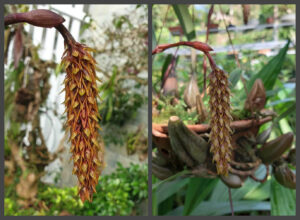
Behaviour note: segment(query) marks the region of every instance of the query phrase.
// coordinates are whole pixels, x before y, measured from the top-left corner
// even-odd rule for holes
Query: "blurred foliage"
[[[187,112],[187,106],[183,100],[179,100],[179,101],[176,105],[172,105],[171,102],[173,97],[169,96],[170,97],[160,97],[160,99],[156,99],[157,103],[157,109],[161,112],[155,117],[153,117],[153,123],[162,123],[167,124],[170,116],[172,115],[176,115],[186,124],[195,124],[198,120],[198,115],[195,109],[191,111]]]
[[[193,177],[194,178],[177,178],[174,180],[159,185],[153,192],[153,215],[177,215],[182,216],[187,215],[208,216],[231,215],[228,193],[228,187],[219,179],[209,179]],[[295,215],[295,201],[296,191],[284,187],[277,183],[273,176],[270,176],[266,182],[262,184],[256,182],[251,179],[247,179],[243,186],[237,189],[231,189],[232,196],[235,215],[270,215],[271,213],[277,215]],[[262,166],[256,171],[256,176],[259,178],[263,178],[266,169]],[[152,176],[153,181],[153,185],[160,182],[155,176]],[[276,187],[276,195],[273,187],[274,183]],[[287,198],[280,202],[280,198]],[[162,192],[166,196],[161,196]],[[274,201],[274,196],[276,196],[276,200]],[[285,197],[289,194],[289,198]],[[272,205],[276,202],[276,206]]]
[[[144,165],[142,166],[132,164],[129,168],[124,168],[119,162],[117,171],[108,176],[103,176],[99,178],[99,183],[96,188],[97,192],[93,198],[93,203],[85,203],[83,209],[79,212],[76,213],[76,215],[90,215],[94,216],[99,215],[107,215],[111,216],[116,215],[132,215],[133,210],[136,204],[147,198],[148,190],[148,183],[147,166]]]
[[[112,77],[107,81],[102,83],[100,87],[100,92],[104,93],[100,96],[103,98],[103,102],[99,105],[99,109],[101,114],[103,118],[102,123],[105,124],[109,123],[111,124],[122,125],[130,119],[135,118],[137,111],[143,104],[146,99],[144,96],[137,91],[135,91],[129,86],[125,86],[125,78],[122,84],[117,78],[116,80],[116,75],[120,76],[119,70],[115,66]],[[142,87],[140,84],[135,84],[135,89]]]
[[[4,204],[5,216],[52,215],[67,215],[92,216],[105,215],[109,216],[116,215],[141,215],[139,205],[147,199],[148,195],[148,170],[146,165],[131,164],[127,169],[119,163],[116,171],[109,175],[99,177],[99,183],[96,188],[97,192],[94,194],[92,203],[86,202],[83,204],[77,194],[77,187],[61,188],[57,188],[53,186],[48,186],[40,184],[38,191],[38,195],[33,207],[23,207],[19,205],[15,194],[10,190],[11,186],[6,188]]]
[[[231,52],[213,54],[216,64],[221,68],[228,72],[231,84],[231,102],[233,113],[242,113],[246,96],[245,90],[240,77],[244,77],[248,87],[259,76],[267,85],[267,101],[266,108],[272,110],[278,114],[275,120],[261,127],[260,133],[273,124],[270,141],[282,134],[290,131],[296,134],[296,96],[295,92],[296,80],[296,67],[295,54],[288,53],[284,48],[280,51],[276,49],[264,51],[240,50],[237,55],[241,66],[237,67],[235,57]],[[202,215],[231,215],[227,186],[218,179],[190,178],[176,177],[177,174],[168,181],[161,181],[152,176],[153,187],[152,194],[153,215]],[[295,190],[285,188],[279,184],[271,174],[266,182],[262,184],[248,179],[240,189],[231,189],[234,209],[236,215],[295,215]],[[156,100],[158,113],[152,116],[154,122],[166,122],[169,116],[174,114],[182,118],[190,117],[191,113],[187,111],[183,101],[183,92],[191,76],[191,59],[189,55],[180,57],[177,61],[176,74],[178,82],[179,96],[178,106],[171,106],[167,98],[161,97],[160,91],[163,65],[168,58],[167,53],[153,56],[153,70],[152,74],[153,90],[160,98]],[[172,36],[168,28],[180,25],[180,17],[177,17],[172,7],[165,5],[153,5],[153,18],[154,34],[157,39],[161,34],[160,41],[156,44],[172,43],[182,40],[187,40],[186,36]],[[225,29],[220,8],[222,9],[227,24],[238,26],[244,25],[241,5],[216,5],[210,22],[217,24],[219,29]],[[264,29],[244,32],[230,32],[234,46],[249,43],[273,41],[273,29]],[[206,31],[207,15],[210,5],[188,5],[190,15],[194,14],[194,25],[198,41],[205,42],[205,35],[197,35],[198,31]],[[251,5],[249,20],[256,21],[265,24],[268,17],[273,16],[274,10],[274,5]],[[291,40],[290,47],[295,51],[295,27],[278,28],[278,40]],[[208,44],[212,46],[227,46],[231,47],[227,33],[209,34]],[[198,54],[197,59],[197,80],[200,92],[203,92],[203,54]],[[279,20],[283,15],[295,13],[295,5],[277,5]],[[256,172],[257,177],[264,177],[265,169],[261,166]],[[209,96],[205,95],[203,101],[206,107]],[[162,24],[166,15],[166,24]],[[194,124],[191,119],[188,124]],[[294,142],[292,148],[296,147]]]
[[[100,87],[100,96],[102,100],[99,104],[100,115],[102,116],[101,124],[111,124],[122,125],[127,121],[135,117],[139,108],[147,101],[147,93],[148,43],[148,26],[147,7],[143,6],[136,7],[132,6],[119,14],[114,14],[111,22],[107,22],[101,26],[94,20],[90,21],[90,27],[85,30],[90,33],[84,40],[92,47],[96,49],[95,56],[98,63],[100,78],[104,79]]]

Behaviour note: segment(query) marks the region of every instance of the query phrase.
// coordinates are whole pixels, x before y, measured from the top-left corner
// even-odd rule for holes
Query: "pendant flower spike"
[[[96,77],[95,66],[96,62],[89,52],[93,50],[75,41],[71,43],[66,43],[66,48],[62,58],[62,62],[65,66],[66,73],[66,77],[64,81],[65,87],[65,104],[67,115],[67,126],[70,131],[70,136],[71,146],[70,150],[74,163],[73,174],[77,175],[79,183],[79,194],[83,203],[85,200],[92,201],[92,196],[96,191],[96,186],[98,182],[98,178],[101,172],[99,168],[103,166],[103,148],[97,140],[99,127],[98,120],[100,116],[98,112],[97,102],[98,90],[96,83],[96,81],[100,79]]]
[[[213,159],[216,163],[217,173],[221,175],[228,176],[229,164],[231,160],[232,145],[231,144],[231,135],[232,131],[230,125],[232,118],[230,111],[230,90],[228,84],[228,74],[222,70],[216,67],[209,76],[210,80],[209,85],[209,93],[210,97],[209,101],[210,111],[211,116],[210,123],[211,128],[210,137],[211,146],[210,150],[213,154]]]

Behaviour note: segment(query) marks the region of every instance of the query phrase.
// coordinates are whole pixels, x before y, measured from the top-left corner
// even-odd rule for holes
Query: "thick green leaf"
[[[189,215],[189,214],[193,209],[196,206],[206,198],[211,192],[214,188],[216,184],[219,181],[216,179],[196,178],[191,178],[189,182],[186,194],[184,208],[183,215]]]
[[[240,68],[236,68],[236,69],[232,71],[229,75],[230,89],[233,89],[236,85],[239,80],[242,73],[242,70]]]
[[[158,214],[158,208],[157,197],[157,193],[153,191],[152,192],[152,212],[153,216],[157,216]]]
[[[281,70],[281,68],[285,60],[285,58],[288,48],[289,48],[290,40],[288,40],[287,44],[281,49],[279,53],[268,62],[260,71],[260,72],[252,76],[248,84],[248,90],[250,91],[256,79],[261,78],[263,82],[264,86],[266,90],[267,91],[272,89]]]
[[[183,211],[184,207],[182,206],[178,206],[178,207],[174,209],[165,215],[168,216],[183,216]]]
[[[152,212],[153,216],[157,216],[158,214],[158,207],[157,198],[157,194],[152,188]],[[153,174],[152,176],[152,184],[154,184],[158,181],[159,181]]]
[[[198,206],[194,209],[191,215],[212,216],[218,216],[222,215],[229,214],[231,213],[230,204],[229,202],[220,202],[214,201],[212,202],[203,202]],[[254,201],[235,201],[237,202],[233,202],[234,211],[235,213],[247,211],[246,212],[257,210],[262,210],[267,211],[265,210],[270,210],[270,203],[268,202]]]
[[[156,191],[155,189],[155,192],[157,196],[157,204],[159,204],[163,201],[179,191],[182,187],[188,184],[189,180],[188,178],[184,178],[184,179],[179,178],[169,182],[166,182],[158,187]]]
[[[168,177],[168,178],[158,182],[153,185],[152,186],[152,191],[155,190],[165,183],[169,182],[184,175],[189,173],[189,171],[188,170],[184,170],[180,172],[175,174],[175,175]]]
[[[269,178],[269,180],[262,184],[257,188],[253,191],[248,193],[244,196],[244,199],[249,200],[258,200],[262,201],[270,198],[270,191],[271,181]]]
[[[296,190],[289,189],[280,185],[272,176],[271,185],[271,215],[274,216],[292,216],[296,215]]]
[[[282,99],[271,102],[265,107],[267,108],[271,108],[269,107],[275,106],[279,104],[286,103],[294,102],[295,100],[295,98],[284,98],[286,99]]]
[[[275,122],[278,122],[282,119],[295,112],[296,110],[296,102],[293,102],[289,104],[286,110],[279,115],[275,120]]]
[[[233,201],[237,201],[243,199],[245,195],[252,192],[260,186],[260,183],[255,181],[251,179],[247,179],[242,187],[237,189],[231,189],[232,197]],[[227,201],[229,200],[228,193],[228,187],[221,181],[219,181],[214,190],[210,198],[211,202],[215,201],[216,202],[223,201]],[[256,172],[255,174],[258,179],[262,179],[264,177],[266,170],[264,166],[260,166]]]
[[[248,179],[241,188],[237,189],[232,189],[232,196],[233,200],[237,201],[243,199],[247,193],[250,193],[256,190],[261,184],[261,183],[255,181],[249,178]],[[266,169],[264,165],[261,165],[257,170],[255,173],[255,175],[258,179],[262,179],[264,178],[266,173]]]
[[[177,17],[180,22],[182,28],[186,37],[187,37],[188,41],[190,41],[196,37],[194,26],[193,24],[191,15],[189,13],[188,9],[188,5],[172,5]]]
[[[160,204],[158,210],[158,215],[160,216],[165,214],[171,211],[176,197],[176,194],[174,194],[162,202]]]
[[[162,67],[161,78],[161,82],[162,82],[164,78],[164,74],[165,74],[167,69],[169,65],[172,61],[173,60],[173,56],[172,54],[168,54],[165,59],[164,63]],[[179,57],[177,57],[175,61],[175,66],[178,61]]]

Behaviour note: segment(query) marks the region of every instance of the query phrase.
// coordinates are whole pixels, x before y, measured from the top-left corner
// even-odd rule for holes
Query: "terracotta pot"
[[[152,138],[154,146],[157,147],[159,152],[163,155],[165,159],[169,160],[171,162],[175,163],[177,159],[176,160],[175,154],[172,150],[168,133],[168,124],[160,124],[152,123]],[[234,121],[230,124],[233,131],[232,139],[232,143],[234,150],[237,146],[236,142],[240,137],[244,136],[249,137],[247,136],[252,136],[256,137],[260,126],[263,124],[268,122],[272,120],[272,116],[269,116],[258,120],[254,119],[250,120],[244,120]],[[209,124],[199,124],[195,125],[186,125],[190,130],[200,135],[200,134],[209,133],[211,128]]]

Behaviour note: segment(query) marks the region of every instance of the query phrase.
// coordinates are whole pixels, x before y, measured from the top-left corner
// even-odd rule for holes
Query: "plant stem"
[[[63,37],[65,41],[65,42],[69,47],[74,44],[77,43],[71,34],[62,23],[65,20],[61,16],[48,10],[35,10],[30,12],[22,13],[16,13],[10,14],[4,17],[4,22],[5,26],[18,23],[25,22],[35,26],[48,28],[55,27]]]
[[[165,50],[173,47],[184,46],[188,46],[196,49],[201,51],[208,57],[212,70],[215,70],[217,66],[216,65],[212,57],[208,52],[214,50],[208,45],[204,43],[197,41],[192,41],[194,42],[188,41],[180,41],[180,42],[169,44],[165,44],[159,45],[152,51],[152,55],[163,52]]]
[[[61,24],[55,27],[63,37],[65,41],[65,42],[68,46],[69,47],[75,43],[76,43],[76,42],[72,35],[71,34],[66,28],[63,24]]]
[[[229,198],[231,211],[232,215],[233,217],[234,215],[233,202],[232,200],[231,189],[228,187]]]
[[[5,26],[17,23],[24,22],[27,20],[24,17],[24,13],[13,13],[15,14],[10,14],[4,17],[4,24]]]

